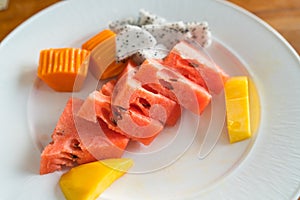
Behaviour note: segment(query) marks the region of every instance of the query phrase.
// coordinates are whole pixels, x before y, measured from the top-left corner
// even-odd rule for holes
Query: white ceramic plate
[[[1,125],[0,146],[3,154],[0,167],[0,199],[64,199],[57,182],[62,173],[58,172],[42,176],[38,175],[40,150],[47,142],[66,101],[72,95],[67,93],[55,93],[35,77],[39,53],[41,49],[67,46],[80,47],[81,43],[107,25],[108,21],[128,16],[136,16],[139,9],[144,8],[170,20],[199,21],[205,20],[209,22],[214,38],[213,46],[209,50],[213,58],[231,75],[248,75],[255,83],[261,100],[261,122],[257,134],[250,139],[233,145],[229,145],[226,134],[222,133],[220,140],[209,156],[202,160],[197,159],[201,137],[199,133],[192,144],[188,145],[183,155],[173,163],[162,169],[153,172],[137,174],[128,174],[117,181],[101,195],[99,199],[241,199],[295,199],[299,196],[300,164],[300,105],[300,66],[299,57],[286,41],[275,31],[259,19],[239,8],[228,3],[219,1],[171,1],[152,1],[116,0],[106,1],[92,0],[84,1],[74,0],[59,3],[34,16],[12,32],[1,44],[0,53]],[[189,114],[185,114],[181,124],[182,132],[190,133],[196,130],[184,124],[191,119]],[[87,82],[83,91],[78,95],[84,97],[89,93],[89,82]],[[135,166],[144,167],[138,158]],[[160,137],[156,141],[164,141],[165,137]],[[176,149],[171,146],[165,149]],[[149,165],[156,163],[147,161]],[[160,157],[159,162],[166,158]]]

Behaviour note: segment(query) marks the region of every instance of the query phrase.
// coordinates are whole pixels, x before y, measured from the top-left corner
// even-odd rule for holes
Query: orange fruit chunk
[[[110,78],[118,75],[123,71],[125,67],[127,62],[123,61],[125,62],[117,62],[115,61],[111,63],[102,74],[100,80],[102,80]]]
[[[110,78],[116,76],[122,72],[126,65],[126,61],[122,62],[116,62],[115,58],[116,56],[116,43],[115,39],[116,35],[113,31],[106,29],[97,34],[87,41],[82,45],[82,49],[88,50],[91,51],[91,61],[90,70],[94,77],[97,79],[101,80]]]
[[[111,37],[111,36],[115,36],[116,35],[113,31],[106,29],[102,31],[95,35],[83,44],[82,45],[82,49],[84,49],[90,51],[94,49],[98,44]]]
[[[251,137],[250,111],[249,102],[249,97],[248,78],[245,76],[238,76],[236,77],[231,77],[225,84],[225,100],[226,104],[227,122],[227,126],[230,143],[234,143]]]
[[[38,71],[38,77],[44,81],[48,86],[57,91],[62,92],[66,92],[79,91],[81,88],[87,75],[90,51],[74,48],[64,48],[54,49],[50,49],[46,49],[41,51],[40,53]]]
[[[63,193],[67,200],[92,200],[96,199],[109,187],[129,170],[133,165],[133,160],[128,158],[118,158],[116,159],[108,159],[100,161],[93,162],[81,165],[73,168],[69,171],[61,176],[59,183],[61,189]]]

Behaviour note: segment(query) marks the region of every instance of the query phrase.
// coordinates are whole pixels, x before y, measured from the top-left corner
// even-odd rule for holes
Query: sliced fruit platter
[[[51,48],[41,50],[37,72],[38,77],[57,93],[66,92],[78,92],[83,88],[89,71],[98,82],[104,82],[101,86],[92,91],[83,99],[72,97],[67,101],[51,136],[52,140],[41,152],[40,173],[42,175],[62,170],[67,172],[60,179],[61,189],[67,199],[95,199],[114,181],[125,173],[133,164],[134,159],[121,158],[131,142],[138,143],[147,149],[166,128],[177,126],[184,112],[189,112],[196,116],[200,117],[210,105],[216,95],[223,95],[226,106],[226,126],[230,144],[250,138],[253,131],[251,124],[249,91],[250,81],[247,76],[231,76],[209,56],[206,50],[213,42],[212,35],[207,22],[197,22],[169,21],[148,11],[141,9],[138,18],[128,18],[110,22],[107,27],[102,29],[82,44],[81,48],[68,47],[64,48]]]

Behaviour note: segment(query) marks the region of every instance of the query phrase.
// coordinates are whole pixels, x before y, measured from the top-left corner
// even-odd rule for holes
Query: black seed
[[[168,82],[163,79],[159,79],[159,83],[164,87],[170,90],[173,90],[174,89],[172,85]]]
[[[143,98],[139,98],[139,102],[141,103],[143,107],[148,108],[152,107],[151,106],[151,105],[147,100]]]
[[[55,133],[58,135],[63,136],[65,132],[64,130],[60,130]]]
[[[72,159],[78,159],[79,157],[77,155],[71,154]]]
[[[112,123],[116,126],[117,126],[117,121],[113,118],[111,118]]]
[[[189,62],[189,66],[196,68],[200,66],[198,64],[193,62]]]

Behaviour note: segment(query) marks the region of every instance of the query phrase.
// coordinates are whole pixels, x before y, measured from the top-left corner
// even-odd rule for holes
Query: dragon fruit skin
[[[116,60],[119,61],[124,59],[138,52],[139,50],[144,49],[151,48],[155,46],[157,42],[155,38],[147,31],[137,26],[130,25],[126,25],[126,27],[116,35]]]

